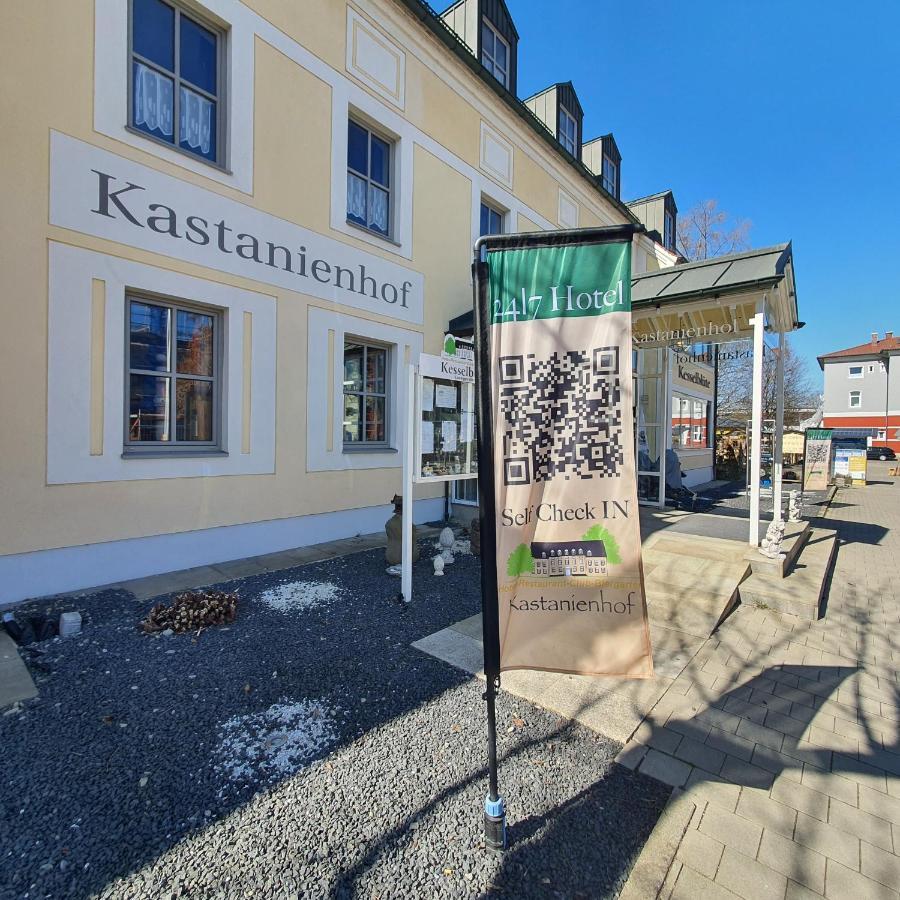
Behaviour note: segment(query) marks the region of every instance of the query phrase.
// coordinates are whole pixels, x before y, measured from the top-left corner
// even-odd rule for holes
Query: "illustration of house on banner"
[[[604,542],[600,540],[588,541],[558,542],[531,542],[531,554],[533,559],[534,575],[554,577],[567,575],[580,576],[607,575],[607,556]]]

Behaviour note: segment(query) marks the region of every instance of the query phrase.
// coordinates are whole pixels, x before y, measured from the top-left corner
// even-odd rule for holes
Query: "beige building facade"
[[[539,124],[510,91],[502,56],[518,49],[496,29],[491,44],[453,45],[448,27],[416,1],[252,0],[39,0],[4,6],[2,48],[4,122],[3,215],[4,328],[0,356],[3,420],[0,474],[0,603],[380,530],[391,513],[390,498],[400,490],[406,363],[438,349],[449,320],[471,308],[470,256],[488,208],[503,231],[608,225],[635,220],[613,191],[581,163],[581,123],[561,135]],[[636,273],[671,265],[676,258],[658,242],[641,235],[634,251]],[[424,522],[444,515],[441,486],[417,491],[414,518]],[[471,1],[485,28],[505,5]]]

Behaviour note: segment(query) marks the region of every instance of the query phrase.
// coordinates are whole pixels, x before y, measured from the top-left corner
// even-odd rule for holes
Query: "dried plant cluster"
[[[145,633],[159,633],[169,629],[176,633],[198,631],[211,626],[233,622],[236,616],[238,594],[212,590],[210,591],[190,591],[176,595],[171,604],[158,604],[152,608],[147,616],[140,624]]]

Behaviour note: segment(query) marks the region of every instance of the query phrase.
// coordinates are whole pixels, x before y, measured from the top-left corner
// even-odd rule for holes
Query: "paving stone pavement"
[[[622,752],[618,761],[680,788],[675,795],[696,805],[658,896],[663,898],[740,897],[749,900],[811,898],[900,898],[900,528],[900,483],[874,462],[868,487],[839,489],[826,517],[816,524],[836,530],[839,546],[824,617],[814,622],[743,604],[707,642],[659,701]]]

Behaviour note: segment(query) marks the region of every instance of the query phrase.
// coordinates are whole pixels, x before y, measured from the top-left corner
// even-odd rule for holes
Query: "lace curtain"
[[[179,132],[181,142],[194,149],[199,149],[205,154],[209,153],[211,144],[213,103],[206,99],[182,87],[180,89]]]
[[[173,134],[174,106],[173,84],[170,79],[139,63],[136,63],[134,77],[134,120],[136,125],[143,126],[152,131],[158,131],[170,138]]]
[[[366,198],[367,186],[365,181],[352,174],[348,173],[347,182],[347,192],[348,200],[347,204],[348,212],[348,216],[359,220],[364,223],[367,222],[366,213]]]
[[[174,96],[172,79],[136,62],[134,77],[134,121],[136,125],[145,127],[151,131],[157,131],[168,137],[173,137],[174,107]],[[181,86],[179,94],[179,142],[205,154],[210,152],[213,129],[213,117],[214,103]]]
[[[367,185],[366,181],[351,173],[347,175],[347,212],[348,216],[382,232],[387,235],[389,228],[389,193],[372,185]]]
[[[369,193],[370,206],[369,211],[369,225],[376,228],[384,233],[388,232],[388,193],[371,186],[370,186]]]

